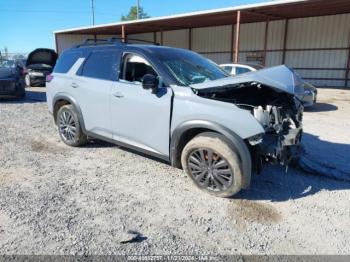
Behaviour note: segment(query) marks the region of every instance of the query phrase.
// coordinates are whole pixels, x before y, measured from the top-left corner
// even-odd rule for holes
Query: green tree
[[[121,21],[125,21],[136,20],[137,18],[137,6],[132,6],[129,11],[128,15],[124,16],[123,14],[121,17]],[[139,19],[149,18],[150,16],[146,13],[144,11],[142,7],[140,7],[139,10]]]

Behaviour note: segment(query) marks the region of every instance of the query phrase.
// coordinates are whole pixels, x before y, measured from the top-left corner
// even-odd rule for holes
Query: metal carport
[[[283,0],[226,8],[132,21],[55,31],[56,48],[59,53],[64,49],[80,43],[87,38],[99,37],[104,38],[115,36],[123,38],[130,37],[153,41],[172,46],[191,49],[204,55],[219,63],[234,61],[250,62],[255,60],[267,66],[282,64],[287,64],[299,71],[302,76],[317,85],[332,86],[349,86],[350,58],[350,0]]]

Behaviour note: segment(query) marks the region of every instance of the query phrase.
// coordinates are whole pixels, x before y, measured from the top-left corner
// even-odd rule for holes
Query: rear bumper
[[[44,76],[30,76],[31,85],[41,86],[45,86],[46,84],[46,77]]]
[[[310,107],[314,105],[316,103],[317,99],[317,93],[315,92],[313,92],[309,94],[304,96],[302,100],[304,108],[305,107]]]
[[[4,80],[0,80],[0,97],[3,98],[11,98],[23,95],[24,91],[24,84],[20,81],[15,80],[17,79],[6,79]]]

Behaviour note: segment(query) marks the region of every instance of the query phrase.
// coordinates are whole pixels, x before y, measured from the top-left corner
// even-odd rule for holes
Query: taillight
[[[53,79],[55,77],[51,74],[50,74],[46,76],[46,82],[51,82]]]

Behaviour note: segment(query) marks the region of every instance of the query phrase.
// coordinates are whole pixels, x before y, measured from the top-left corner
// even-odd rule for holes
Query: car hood
[[[49,65],[52,67],[54,67],[56,63],[57,58],[57,54],[54,50],[50,49],[40,48],[31,52],[28,56],[26,63],[26,67],[29,67],[30,65],[37,64],[44,64]]]
[[[224,87],[226,88],[232,86],[234,89],[234,86],[242,83],[255,82],[263,84],[272,88],[279,92],[283,92],[291,94],[296,95],[302,94],[304,90],[303,85],[304,81],[291,69],[286,66],[282,65],[280,66],[272,67],[235,76],[211,81],[204,82],[199,84],[195,84],[191,85],[192,88],[197,89],[217,88]]]
[[[15,73],[14,69],[8,68],[0,68],[0,79],[6,78],[13,77]]]

